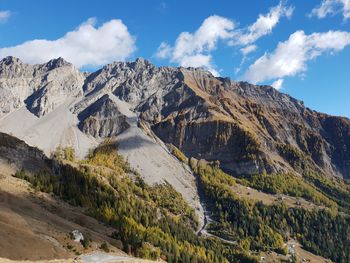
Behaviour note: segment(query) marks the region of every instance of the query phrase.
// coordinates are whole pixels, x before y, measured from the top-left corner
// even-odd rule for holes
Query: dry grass
[[[248,187],[239,184],[235,184],[237,185],[232,186],[233,191],[240,197],[242,197],[250,199],[256,201],[260,201],[264,204],[267,205],[271,205],[277,202],[282,202],[288,206],[286,207],[300,207],[305,209],[310,210],[317,208],[319,209],[323,209],[326,207],[317,205],[302,198],[293,197],[285,195],[277,195],[267,194],[252,188]]]
[[[94,219],[85,215],[83,210],[69,205],[54,198],[48,194],[38,193],[34,192],[25,181],[15,178],[10,175],[14,173],[14,168],[9,166],[4,162],[0,162],[0,257],[16,260],[41,260],[74,258],[78,253],[86,253],[97,249],[102,242],[113,244],[114,240],[108,237],[114,230],[101,224]],[[68,236],[70,232],[75,229],[90,234],[93,240],[91,248],[85,250],[80,243],[76,243],[70,240]],[[125,253],[110,245],[112,251],[121,255],[125,255]]]

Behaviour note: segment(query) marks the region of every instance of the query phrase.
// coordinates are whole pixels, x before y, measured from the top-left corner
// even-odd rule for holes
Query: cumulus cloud
[[[279,43],[276,49],[271,53],[266,53],[254,62],[248,69],[245,74],[245,79],[254,83],[270,80],[281,79],[287,76],[294,76],[307,70],[307,62],[317,57],[326,52],[333,51],[333,52],[340,51],[350,44],[350,33],[342,31],[330,31],[323,33],[315,33],[307,35],[302,31],[297,31],[291,35],[287,41]]]
[[[5,11],[1,11],[0,9],[0,22],[2,23],[7,22],[7,21],[11,15],[11,12],[7,10]]]
[[[160,59],[165,59],[171,57],[172,48],[168,43],[164,42],[162,42],[158,48],[156,53],[155,56]]]
[[[244,56],[239,67],[235,72],[239,72],[241,66],[246,60],[247,55],[255,51],[257,47],[254,43],[260,38],[271,33],[273,29],[279,22],[282,17],[291,17],[294,8],[290,6],[286,6],[283,0],[278,5],[271,8],[267,14],[260,14],[255,22],[245,28],[239,29],[235,29],[235,23],[230,19],[215,15],[211,16],[204,20],[202,24],[194,33],[182,32],[177,38],[173,46],[163,41],[158,48],[155,56],[161,59],[170,59],[171,62],[176,63],[182,66],[202,67],[210,71],[215,75],[219,75],[212,58],[212,51],[217,48],[217,43],[221,41],[228,46],[232,46],[239,49]]]
[[[159,47],[157,51],[156,56],[160,58],[168,58],[173,62],[177,63],[182,66],[189,67],[187,66],[202,67],[210,71],[214,74],[218,74],[212,61],[211,52],[216,49],[218,42],[227,40],[233,37],[234,22],[229,19],[215,15],[213,15],[205,19],[199,28],[194,33],[182,32],[178,37],[173,47],[163,42]]]
[[[89,66],[99,66],[117,60],[124,60],[132,54],[135,50],[135,39],[129,32],[127,27],[121,20],[117,19],[111,20],[103,24],[99,27],[96,27],[96,20],[92,18],[86,21],[73,31],[68,32],[61,38],[54,40],[39,39],[28,41],[16,46],[0,48],[0,57],[10,56],[9,55],[18,57],[28,63],[43,63],[53,58],[62,57],[78,67]]]
[[[238,31],[235,38],[231,41],[231,45],[248,45],[253,43],[263,36],[267,35],[272,33],[273,28],[277,25],[282,17],[290,18],[292,16],[294,9],[292,6],[286,6],[282,0],[277,6],[271,8],[267,14],[260,14],[255,22],[246,28]]]
[[[278,79],[272,83],[271,86],[278,90],[281,89],[284,81],[284,79]]]
[[[344,20],[346,20],[350,18],[350,0],[322,0],[321,4],[317,7],[312,10],[311,15],[312,16],[316,16],[319,18],[324,18],[329,15],[334,15],[338,13],[342,13],[343,15]]]

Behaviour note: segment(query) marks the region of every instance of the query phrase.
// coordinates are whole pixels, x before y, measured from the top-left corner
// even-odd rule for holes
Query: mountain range
[[[240,194],[248,189],[247,195],[255,196],[255,202],[270,198],[272,194],[286,194],[293,204],[288,209],[296,209],[294,203],[309,202],[325,210],[347,214],[349,192],[347,181],[350,177],[350,120],[344,117],[336,117],[309,109],[300,101],[269,86],[254,85],[246,82],[237,82],[228,78],[214,77],[210,72],[197,68],[169,67],[158,67],[141,58],[133,62],[113,62],[94,72],[82,72],[60,57],[43,64],[29,65],[14,57],[6,57],[0,61],[0,132],[2,132],[0,152],[1,158],[8,159],[18,170],[23,169],[30,173],[43,169],[57,171],[55,157],[60,149],[74,149],[74,154],[79,161],[90,156],[97,146],[115,140],[118,153],[130,164],[132,177],[139,176],[149,185],[168,184],[182,195],[187,204],[194,210],[199,223],[194,231],[209,238],[216,235],[225,244],[249,237],[254,241],[255,233],[235,234],[235,226],[224,228],[226,221],[226,226],[240,220],[231,218],[232,204],[225,210],[225,202],[219,205],[222,196],[211,192],[216,187],[231,186],[231,179],[238,185],[234,194]],[[307,250],[339,262],[346,262],[350,255],[322,251],[323,244],[312,245],[310,239],[316,235],[310,234],[309,239],[304,238],[299,240]],[[212,176],[217,177],[221,184],[206,179],[209,167],[201,171],[201,165],[212,167]],[[278,234],[283,236],[281,227],[271,226],[262,219],[259,224],[266,224]],[[287,231],[294,232],[293,238],[303,231],[292,227]],[[33,151],[19,151],[24,147],[35,147]],[[265,249],[252,246],[247,250],[258,251]],[[207,227],[209,220],[218,221],[211,227]],[[17,149],[17,154],[8,148]],[[215,209],[223,213],[217,215]],[[168,256],[162,259],[170,261]],[[17,142],[15,137],[23,141]],[[231,230],[234,234],[228,235]]]
[[[72,129],[79,137],[101,139],[120,135],[131,126],[127,114],[123,113],[124,107],[136,114],[137,122],[162,141],[176,146],[189,157],[211,161],[220,160],[220,167],[234,175],[260,173],[264,171],[271,173],[291,171],[298,172],[306,165],[329,176],[336,176],[346,179],[350,178],[350,119],[322,114],[305,107],[303,103],[268,86],[258,86],[243,82],[235,82],[227,78],[216,78],[209,72],[193,68],[156,67],[144,59],[138,59],[134,62],[114,62],[93,73],[81,73],[71,64],[60,58],[38,65],[28,65],[13,57],[7,57],[0,62],[0,81],[2,129],[24,139],[33,135],[24,135],[11,126],[12,114],[16,114],[16,110],[25,108],[26,115],[31,114],[37,122],[44,123],[44,118],[64,109],[74,120],[70,120],[60,115],[56,125],[66,126],[55,139],[56,143],[49,146],[35,143],[35,139],[28,139],[28,142],[50,151],[61,144],[76,147],[81,157],[86,153],[86,149],[79,149],[79,143],[69,136],[64,137]]]

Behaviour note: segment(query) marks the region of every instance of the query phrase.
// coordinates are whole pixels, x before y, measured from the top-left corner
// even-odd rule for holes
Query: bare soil
[[[102,242],[107,242],[113,252],[122,255],[126,254],[112,245],[116,242],[108,236],[114,231],[85,214],[83,210],[69,205],[47,194],[34,192],[26,182],[11,176],[16,170],[4,162],[0,162],[0,257],[15,260],[39,260],[62,259],[73,258],[80,254],[87,253],[98,249]],[[80,230],[84,235],[89,234],[93,241],[90,248],[84,249],[81,244],[73,241],[69,238],[69,233],[75,229]]]

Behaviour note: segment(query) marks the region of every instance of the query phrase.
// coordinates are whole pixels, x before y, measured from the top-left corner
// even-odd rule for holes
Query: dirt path
[[[85,254],[78,257],[63,259],[46,260],[34,261],[23,261],[11,260],[3,258],[0,258],[0,262],[3,263],[35,263],[33,262],[42,263],[112,263],[116,262],[121,263],[153,263],[157,261],[155,261],[145,260],[137,258],[126,256],[122,256],[111,253],[97,252],[92,252],[94,253]],[[160,262],[162,261],[158,261],[156,262]]]
[[[97,263],[95,262],[102,263],[110,263],[115,262],[124,263],[122,262],[129,263],[153,263],[156,261],[145,260],[132,257],[128,256],[123,256],[107,253],[109,254],[102,252],[94,252],[92,253],[83,255],[78,258],[82,263]]]

